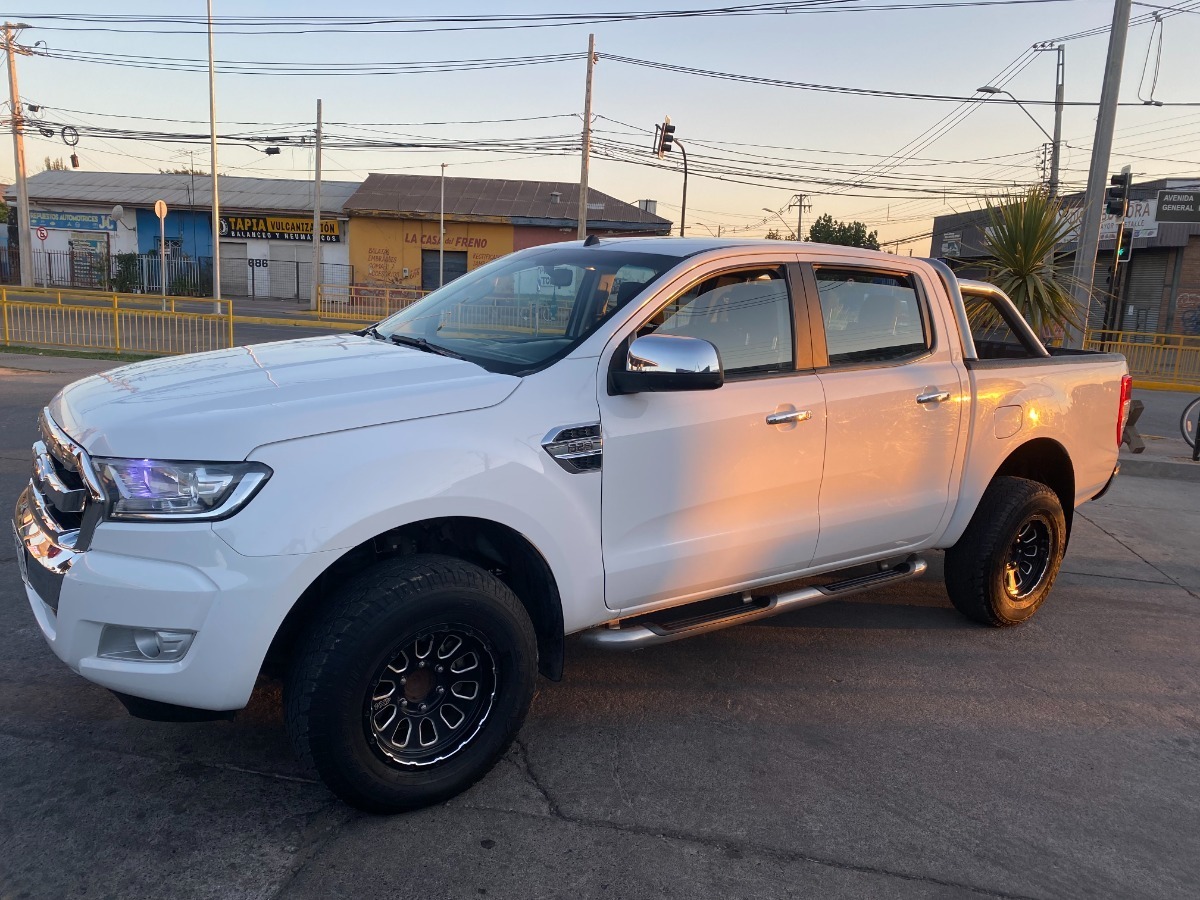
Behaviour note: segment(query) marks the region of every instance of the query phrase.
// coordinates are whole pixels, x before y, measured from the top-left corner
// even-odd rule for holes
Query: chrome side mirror
[[[718,351],[710,341],[684,336],[650,334],[636,339],[629,345],[623,368],[614,369],[610,374],[610,394],[623,394],[644,392],[707,390],[718,388],[723,384],[723,369]]]

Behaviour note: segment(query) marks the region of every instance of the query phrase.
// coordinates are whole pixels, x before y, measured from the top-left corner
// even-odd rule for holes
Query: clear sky
[[[806,221],[822,213],[863,221],[904,252],[927,253],[932,215],[981,207],[983,198],[1038,179],[1039,146],[1047,139],[1017,106],[983,104],[913,156],[887,159],[960,107],[956,103],[830,93],[720,80],[620,63],[605,54],[778,80],[962,97],[1011,68],[1034,43],[1111,23],[1110,0],[1073,1],[895,10],[916,0],[843,0],[836,11],[779,15],[704,17],[501,30],[412,33],[413,25],[385,25],[343,33],[274,34],[217,32],[217,59],[322,67],[318,75],[218,74],[217,119],[224,132],[298,135],[302,127],[273,124],[311,122],[321,96],[330,136],[343,138],[578,141],[587,37],[594,31],[598,49],[594,95],[598,146],[590,184],[623,200],[658,199],[660,213],[678,222],[681,174],[603,157],[605,140],[645,147],[644,162],[653,162],[648,131],[669,113],[696,167],[736,164],[750,185],[691,175],[688,199],[689,234],[722,228],[751,236],[784,226],[765,207],[795,221],[788,200],[799,190],[810,196]],[[83,169],[148,172],[187,164],[208,169],[208,145],[97,137],[91,127],[208,134],[208,73],[164,71],[37,55],[18,59],[22,101],[47,107],[37,116],[78,126]],[[1200,91],[1194,47],[1200,46],[1200,15],[1190,10],[1164,19],[1156,98],[1167,105],[1121,107],[1112,169],[1131,162],[1136,178],[1200,175],[1200,104]],[[129,33],[47,18],[52,13],[205,14],[204,2],[111,3],[40,0],[6,14],[32,26],[19,40],[54,54],[107,53],[136,64],[148,57],[206,60],[208,39],[201,26],[182,34]],[[450,175],[577,181],[579,156],[438,149],[330,149],[324,154],[325,178],[363,178],[369,172],[436,173],[444,161]],[[435,16],[508,13],[578,13],[715,7],[718,0],[588,0],[581,2],[320,3],[215,1],[217,16]],[[329,67],[350,64],[538,56],[563,53],[579,57],[543,65],[426,74],[334,75]],[[285,144],[279,156],[263,155],[264,142],[220,149],[221,173],[311,178],[312,148]],[[1067,103],[1097,101],[1108,37],[1106,33],[1066,41]],[[1096,108],[1068,106],[1064,117],[1063,190],[1084,186]],[[1024,102],[1053,100],[1054,53],[1035,54],[1004,86]],[[1121,99],[1135,104],[1153,25],[1130,29]],[[25,147],[29,172],[41,171],[43,157],[69,157],[70,149],[32,128]],[[11,140],[0,141],[0,180],[13,177]],[[451,122],[557,115],[521,122],[470,124],[367,124]],[[1051,132],[1053,107],[1030,104],[1031,114]],[[1141,97],[1146,98],[1156,55],[1152,53]],[[1134,4],[1135,18],[1160,8]],[[135,23],[114,28],[163,28]]]

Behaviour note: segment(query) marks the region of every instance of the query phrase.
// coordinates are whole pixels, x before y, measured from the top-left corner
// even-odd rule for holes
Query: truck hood
[[[490,407],[509,397],[521,379],[489,372],[475,364],[357,335],[334,335],[256,345],[137,363],[92,376],[65,387],[50,404],[51,413],[60,426],[92,455],[221,461],[242,459],[260,445],[318,434]]]

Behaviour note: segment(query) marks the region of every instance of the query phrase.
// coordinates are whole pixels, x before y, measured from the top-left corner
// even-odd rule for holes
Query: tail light
[[[1118,449],[1121,445],[1124,430],[1127,423],[1132,399],[1133,380],[1131,375],[1126,374],[1122,376],[1120,392],[1120,401],[1116,435]]]

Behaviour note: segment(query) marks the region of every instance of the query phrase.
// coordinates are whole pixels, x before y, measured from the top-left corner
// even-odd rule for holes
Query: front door
[[[821,533],[814,564],[825,565],[917,547],[938,532],[949,507],[951,479],[960,432],[963,392],[959,371],[950,358],[948,323],[935,321],[914,273],[860,267],[816,265],[812,270],[824,322],[825,347],[815,347],[827,408],[826,462],[820,498]]]
[[[612,609],[626,609],[665,600],[711,595],[755,581],[792,573],[809,565],[818,537],[817,505],[824,451],[825,412],[821,384],[809,367],[811,348],[806,327],[797,332],[791,287],[798,269],[784,265],[759,265],[701,275],[695,283],[640,323],[636,333],[676,334],[706,339],[718,347],[727,383],[715,390],[610,396],[601,376],[599,401],[604,438],[602,523],[607,603]],[[768,424],[767,417],[779,413],[799,413],[783,424]],[[623,363],[626,343],[616,349],[617,363]]]

